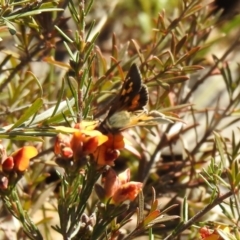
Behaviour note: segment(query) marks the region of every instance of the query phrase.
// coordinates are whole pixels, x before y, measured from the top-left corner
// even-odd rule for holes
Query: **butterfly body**
[[[117,112],[110,117],[105,120],[104,123],[104,128],[110,131],[111,132],[118,132],[130,123],[131,119],[130,114],[128,111],[120,111],[118,112]]]

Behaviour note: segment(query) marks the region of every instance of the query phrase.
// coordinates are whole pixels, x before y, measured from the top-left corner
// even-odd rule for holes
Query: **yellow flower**
[[[115,134],[111,134],[111,133],[106,136],[108,136],[108,140],[99,147],[98,147],[94,153],[94,157],[97,164],[102,166],[107,165],[113,166],[114,165],[114,161],[118,158],[120,154],[119,150],[124,148],[125,144],[124,142],[124,138],[121,133]]]
[[[16,171],[19,172],[24,172],[29,166],[30,159],[34,157],[38,154],[38,152],[36,148],[32,146],[24,146],[15,152],[10,156],[5,159],[2,164],[2,168],[4,172]]]
[[[100,145],[106,141],[107,141],[107,137],[99,132],[97,131],[89,131],[91,132],[81,131],[80,130],[73,133],[70,144],[70,146],[73,151],[74,155],[74,158],[77,158],[79,156],[93,153]]]

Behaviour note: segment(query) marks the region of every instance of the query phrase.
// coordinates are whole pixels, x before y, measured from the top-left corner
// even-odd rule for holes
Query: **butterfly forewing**
[[[143,107],[147,104],[148,100],[148,94],[147,87],[144,85],[142,83],[141,75],[138,68],[135,63],[133,64],[130,69],[126,77],[123,85],[119,94],[116,98],[109,112],[108,116],[110,116],[116,112],[118,112],[124,110],[133,112],[134,111],[143,109]]]

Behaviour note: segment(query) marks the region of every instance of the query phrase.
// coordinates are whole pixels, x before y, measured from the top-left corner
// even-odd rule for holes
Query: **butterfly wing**
[[[140,91],[132,98],[130,104],[129,104],[127,109],[129,112],[133,112],[139,110],[144,110],[144,108],[147,104],[149,99],[148,90],[146,86],[147,85],[142,84],[141,87]]]
[[[108,114],[108,116],[110,116],[117,112],[125,110],[131,112],[138,110],[142,110],[147,103],[148,101],[148,92],[147,88],[143,83],[142,85],[142,80],[140,72],[136,64],[133,64],[130,68],[123,85],[119,94],[116,98]]]

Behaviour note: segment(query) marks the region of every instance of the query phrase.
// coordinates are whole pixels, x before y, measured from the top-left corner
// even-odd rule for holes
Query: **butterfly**
[[[119,93],[115,98],[112,103],[109,111],[106,118],[100,123],[99,129],[104,132],[109,132],[114,133],[119,132],[131,127],[138,126],[143,126],[157,124],[155,120],[163,119],[164,115],[156,111],[153,111],[147,114],[146,106],[149,100],[148,90],[147,86],[143,84],[141,75],[139,70],[136,64],[132,64]]]

